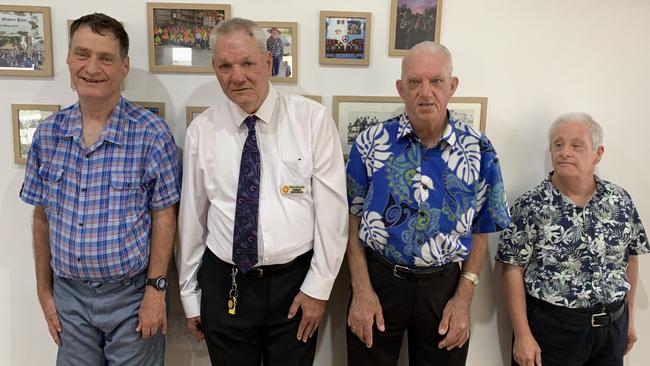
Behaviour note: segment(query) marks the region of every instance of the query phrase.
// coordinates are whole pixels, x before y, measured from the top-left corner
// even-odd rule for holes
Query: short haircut
[[[424,52],[431,53],[442,52],[446,55],[448,62],[447,66],[448,66],[450,74],[453,74],[453,66],[452,57],[451,53],[448,48],[441,44],[438,44],[431,41],[424,41],[417,44],[410,49],[407,54],[402,60],[401,66],[402,76],[404,69],[405,63],[408,57],[412,54],[418,52]]]
[[[85,15],[73,21],[70,28],[69,43],[69,48],[72,43],[73,36],[79,28],[86,26],[90,28],[92,32],[100,35],[105,36],[107,32],[112,34],[118,41],[119,45],[121,59],[123,60],[128,56],[129,44],[129,38],[127,33],[121,23],[115,19],[103,13],[95,13],[91,14]]]
[[[221,21],[218,25],[214,27],[210,35],[210,43],[214,53],[216,50],[216,41],[220,36],[240,32],[245,32],[255,39],[261,54],[266,55],[268,52],[266,44],[266,36],[263,30],[253,21],[242,18],[233,18],[225,21]]]
[[[580,112],[571,112],[560,115],[556,118],[549,129],[549,143],[552,140],[553,134],[559,125],[565,123],[583,123],[590,129],[591,133],[592,150],[595,151],[602,145],[603,137],[603,132],[602,128],[588,113]]]

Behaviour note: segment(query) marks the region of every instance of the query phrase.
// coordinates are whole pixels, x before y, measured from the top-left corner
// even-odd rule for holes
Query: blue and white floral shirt
[[[596,185],[595,192],[584,208],[577,205],[555,188],[549,176],[536,187],[524,194],[516,200],[512,209],[513,221],[506,231],[502,233],[496,259],[502,262],[526,268],[524,278],[526,292],[534,297],[556,305],[571,308],[584,308],[607,304],[623,299],[630,286],[626,273],[629,257],[650,252],[647,236],[631,198],[625,190],[614,184],[595,177]]]
[[[361,217],[359,235],[362,245],[383,254],[390,261],[404,265],[424,267],[434,267],[464,260],[470,252],[472,233],[488,233],[502,230],[509,224],[510,220],[501,173],[496,153],[488,138],[467,124],[450,119],[439,143],[427,150],[414,133],[406,113],[364,130],[357,138],[350,153],[347,165],[348,204],[351,214]]]

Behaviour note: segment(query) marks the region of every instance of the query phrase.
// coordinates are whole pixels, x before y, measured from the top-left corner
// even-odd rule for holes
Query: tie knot
[[[257,120],[257,117],[254,115],[249,115],[244,121],[244,122],[247,126],[250,132],[253,129]]]

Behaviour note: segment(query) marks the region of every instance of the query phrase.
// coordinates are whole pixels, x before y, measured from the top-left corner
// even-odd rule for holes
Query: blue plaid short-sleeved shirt
[[[359,232],[361,243],[384,255],[392,262],[411,266],[432,267],[465,260],[470,250],[472,233],[487,233],[502,230],[509,224],[510,220],[501,173],[496,152],[487,138],[467,124],[450,119],[439,143],[427,150],[416,137],[406,113],[365,130],[358,136],[352,148],[347,165],[347,185],[350,214],[362,217]]]
[[[44,206],[49,223],[52,260],[51,265],[56,276],[90,281],[107,282],[131,277],[145,270],[148,265],[152,222],[150,210],[159,210],[175,204],[180,198],[179,170],[176,147],[173,137],[164,121],[152,113],[120,97],[107,125],[94,145],[86,147],[83,141],[81,111],[78,103],[51,116],[41,123],[35,133],[29,154],[21,196],[22,200],[36,206]]]

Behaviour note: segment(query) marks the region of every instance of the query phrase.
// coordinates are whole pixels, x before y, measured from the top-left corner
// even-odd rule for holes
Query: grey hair
[[[263,30],[252,20],[241,18],[233,18],[225,21],[222,21],[212,29],[209,39],[213,52],[216,52],[216,41],[220,36],[240,32],[245,32],[255,39],[261,54],[266,55],[268,52],[266,44],[266,36]]]
[[[549,143],[552,140],[553,134],[559,125],[565,123],[583,123],[590,129],[591,133],[592,150],[595,151],[602,145],[603,137],[603,132],[602,128],[588,113],[580,112],[569,112],[561,115],[556,118],[549,129]]]
[[[441,44],[438,44],[431,41],[424,41],[417,44],[410,49],[407,54],[402,60],[401,69],[402,67],[402,77],[403,75],[404,69],[407,58],[412,54],[418,52],[425,52],[430,53],[443,52],[447,59],[448,63],[449,73],[452,74],[453,72],[453,68],[452,55],[448,48]]]

